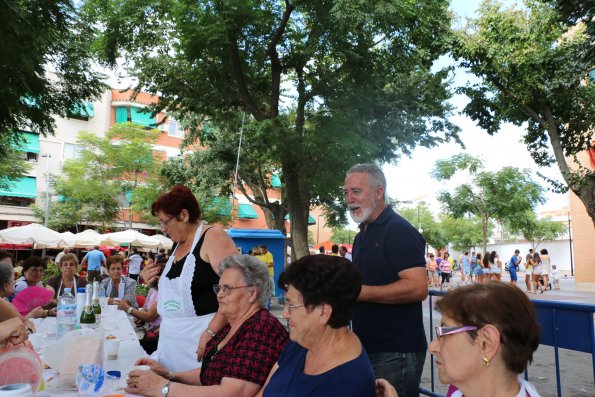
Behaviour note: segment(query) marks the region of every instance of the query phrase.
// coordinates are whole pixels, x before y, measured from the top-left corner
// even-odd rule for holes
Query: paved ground
[[[562,388],[562,395],[570,397],[581,397],[586,396],[595,397],[594,371],[592,358],[590,354],[560,349],[559,353]],[[555,366],[554,349],[547,346],[540,346],[535,354],[533,363],[529,368],[529,379],[535,386],[542,397],[557,396]],[[560,280],[561,291],[547,291],[542,294],[529,294],[530,299],[548,300],[591,304],[595,304],[595,291],[575,290],[574,285],[574,280],[571,276]],[[426,355],[426,361],[422,378],[422,385],[430,390],[431,380],[430,354]],[[429,306],[427,300],[424,304],[424,318],[427,336],[429,341]],[[435,375],[436,392],[446,394],[446,387],[439,384],[437,373]],[[271,311],[280,318],[282,309],[280,305],[274,304]],[[519,286],[522,290],[526,290],[524,278],[519,275]],[[434,325],[440,322],[440,315],[434,311]],[[456,276],[453,281],[453,285],[457,285],[461,280]],[[508,277],[504,276],[503,281],[508,282]]]

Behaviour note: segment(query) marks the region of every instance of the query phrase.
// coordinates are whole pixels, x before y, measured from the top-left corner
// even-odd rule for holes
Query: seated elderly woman
[[[17,294],[26,288],[32,286],[38,286],[43,287],[42,279],[46,264],[41,257],[33,256],[26,259],[23,263],[23,275],[16,280],[14,286],[14,294]]]
[[[0,250],[0,322],[3,322],[9,319],[16,318],[20,319],[21,322],[25,323],[29,332],[33,332],[35,328],[33,324],[29,319],[32,318],[43,317],[47,312],[40,307],[35,308],[26,316],[22,316],[14,306],[5,299],[13,295],[14,291],[14,277],[13,258],[11,254],[4,250]]]
[[[109,278],[101,281],[101,285],[105,288],[108,300],[108,304],[118,304],[120,301],[125,300],[129,303],[132,308],[138,308],[136,297],[137,282],[131,278],[122,275],[123,263],[123,257],[116,255],[107,258],[107,265],[109,276]]]
[[[533,386],[520,376],[532,359],[534,351],[539,347],[539,329],[534,308],[524,292],[514,286],[493,281],[458,288],[448,293],[436,302],[436,308],[442,315],[441,326],[436,328],[436,337],[429,346],[429,350],[435,357],[440,381],[456,388],[450,395],[454,397],[465,397],[486,396],[486,390],[497,391],[500,396],[538,397],[539,395]],[[378,385],[379,396],[388,397],[396,397],[396,393],[389,384],[379,380]]]
[[[267,383],[259,395],[266,397],[333,396],[374,397],[375,393],[374,373],[368,357],[359,339],[348,327],[356,301],[361,289],[361,276],[351,261],[339,256],[311,255],[302,258],[293,263],[281,274],[278,282],[280,287],[286,291],[283,317],[287,319],[290,330],[290,340],[272,370]]]
[[[86,287],[87,281],[78,276],[78,260],[75,254],[69,253],[61,256],[58,264],[61,274],[57,276],[50,278],[47,282],[46,288],[52,290],[54,293],[54,302],[61,296],[64,291],[64,288],[71,288],[72,293],[76,295],[77,288]]]
[[[144,358],[137,361],[137,365],[149,365],[152,371],[130,371],[126,393],[160,397],[164,395],[170,397],[200,395],[211,395],[235,397],[253,397],[265,382],[267,376],[287,342],[288,334],[282,324],[265,309],[271,295],[267,266],[261,261],[248,255],[234,255],[224,259],[218,267],[221,274],[219,283],[213,286],[219,305],[218,311],[229,323],[216,333],[207,344],[201,368],[180,372],[171,372],[161,366],[155,360]]]

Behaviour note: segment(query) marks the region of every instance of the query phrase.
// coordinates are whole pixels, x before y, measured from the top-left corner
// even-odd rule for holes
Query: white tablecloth
[[[122,389],[125,387],[127,374],[138,358],[146,357],[146,354],[140,345],[138,339],[131,322],[125,312],[118,310],[116,311],[108,311],[102,315],[101,326],[104,330],[105,336],[109,335],[113,335],[121,339],[118,358],[117,360],[108,360],[104,352],[104,359],[103,366],[106,371],[116,370],[121,371],[122,377],[118,380],[107,380],[103,389],[100,393],[93,394],[93,396],[101,396],[113,394],[125,394]],[[43,372],[46,381],[44,390],[35,395],[38,397],[71,396],[78,396],[77,391],[67,391],[58,389],[58,376],[54,370],[47,370]],[[47,330],[51,327],[55,327],[56,323],[56,317],[47,317],[46,319],[36,320],[36,332],[47,334]],[[46,339],[40,352],[42,359],[45,348],[56,341],[53,339]]]

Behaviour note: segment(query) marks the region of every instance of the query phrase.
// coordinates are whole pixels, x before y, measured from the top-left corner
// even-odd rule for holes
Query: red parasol
[[[26,288],[17,294],[12,301],[12,304],[16,307],[20,314],[24,316],[28,314],[30,311],[39,306],[44,306],[49,303],[53,296],[53,292],[45,288],[36,286]]]

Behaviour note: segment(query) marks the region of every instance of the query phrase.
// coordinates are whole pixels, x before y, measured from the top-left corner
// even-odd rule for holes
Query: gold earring
[[[489,359],[487,357],[483,357],[482,363],[485,368],[489,367],[490,363]]]

